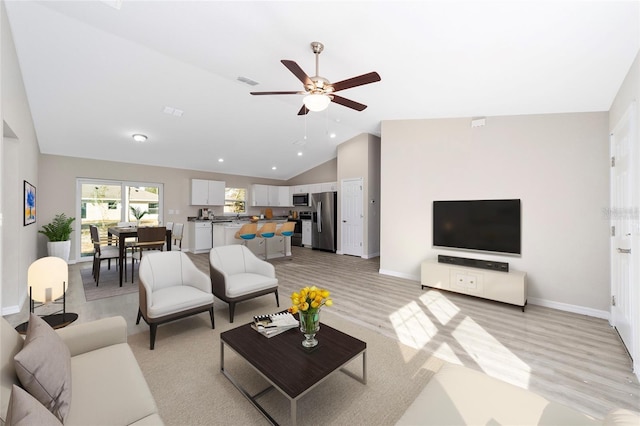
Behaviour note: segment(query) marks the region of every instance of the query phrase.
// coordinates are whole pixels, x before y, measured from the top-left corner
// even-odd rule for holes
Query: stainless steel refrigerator
[[[336,233],[337,211],[337,192],[324,192],[322,193],[315,193],[311,195],[313,213],[312,226],[312,248],[315,249],[336,252]]]

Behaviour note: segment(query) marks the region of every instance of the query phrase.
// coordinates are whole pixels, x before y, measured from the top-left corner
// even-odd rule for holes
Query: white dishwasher
[[[212,232],[212,222],[208,221],[197,221],[195,222],[190,222],[190,233],[189,237],[190,243],[190,251],[193,253],[202,253],[209,252],[213,245]]]

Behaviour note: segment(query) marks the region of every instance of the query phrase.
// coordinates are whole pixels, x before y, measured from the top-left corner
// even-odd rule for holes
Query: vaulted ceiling
[[[548,1],[312,2],[134,1],[7,1],[6,7],[40,147],[43,153],[210,171],[286,180],[335,157],[337,145],[363,132],[380,135],[381,120],[597,111],[607,111],[640,47],[640,9],[638,1]],[[320,57],[320,75],[334,82],[372,71],[378,71],[382,81],[346,90],[340,95],[369,106],[362,113],[332,103],[327,110],[298,117],[303,95],[251,96],[249,91],[302,90],[301,83],[279,60],[294,60],[310,76],[315,74],[315,60],[309,44],[318,40],[326,46]],[[137,132],[149,136],[146,143],[135,143],[131,136]],[[240,76],[260,83],[252,87],[238,80]]]

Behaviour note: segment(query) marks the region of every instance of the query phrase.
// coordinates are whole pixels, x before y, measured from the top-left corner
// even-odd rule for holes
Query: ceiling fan
[[[315,55],[316,67],[316,75],[310,78],[301,68],[297,63],[291,60],[281,60],[281,63],[286,67],[304,84],[304,91],[281,91],[259,92],[249,92],[253,95],[280,95],[301,94],[306,95],[303,100],[304,104],[297,115],[304,115],[311,111],[322,111],[328,106],[330,101],[358,111],[362,111],[368,107],[362,104],[335,94],[336,92],[359,86],[376,82],[382,80],[377,72],[372,72],[344,80],[334,83],[319,75],[319,56],[325,46],[319,42],[311,42],[311,48]]]

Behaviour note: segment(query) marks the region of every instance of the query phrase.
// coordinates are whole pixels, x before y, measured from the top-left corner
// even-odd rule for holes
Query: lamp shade
[[[331,99],[327,95],[315,93],[316,94],[309,94],[303,98],[303,102],[306,108],[310,111],[315,112],[325,110],[331,101]]]
[[[68,281],[68,265],[64,260],[58,257],[49,256],[39,259],[32,263],[28,269],[28,276],[27,278],[28,284],[31,288],[33,300],[43,303],[51,302],[59,298],[64,294],[66,285]]]

